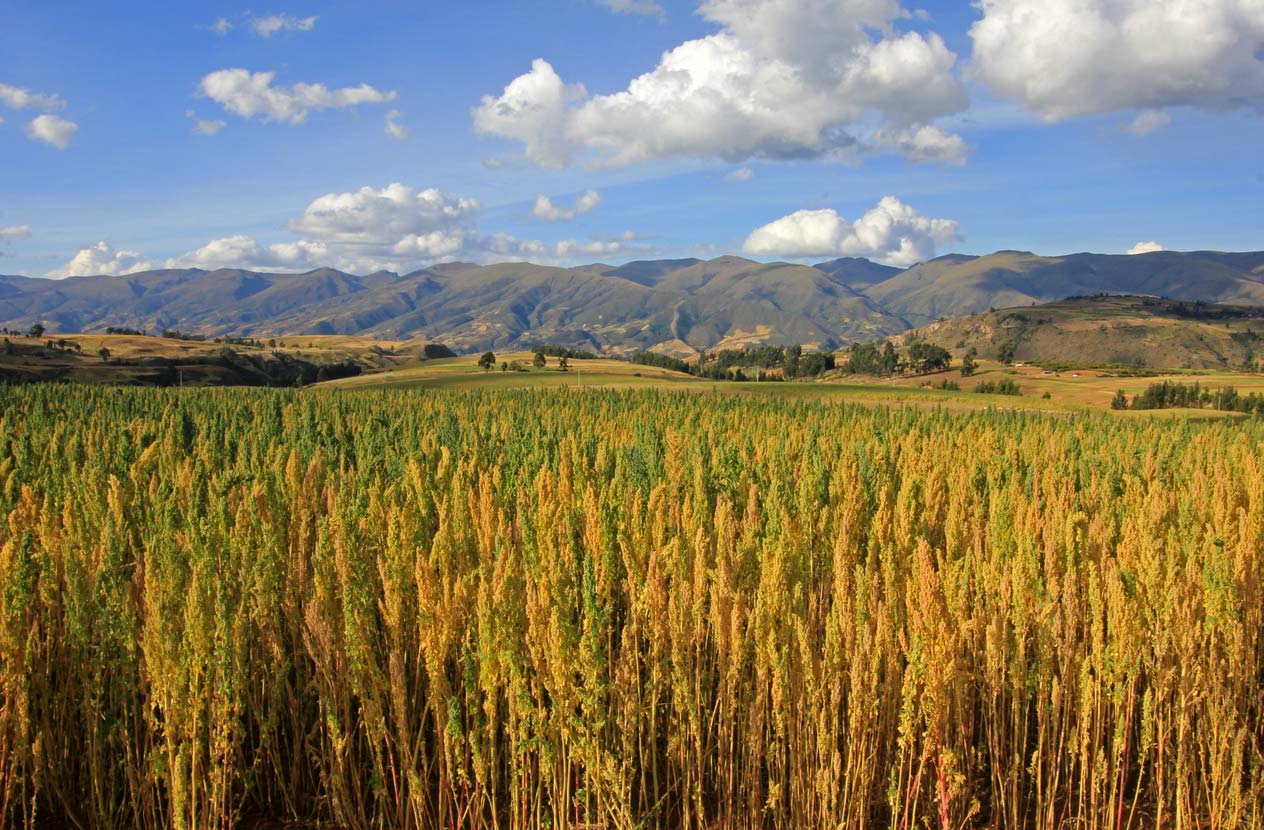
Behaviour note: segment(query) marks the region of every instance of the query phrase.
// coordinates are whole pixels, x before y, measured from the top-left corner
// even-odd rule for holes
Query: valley
[[[603,354],[578,350],[565,371],[553,355],[537,366],[535,348],[496,349],[490,369],[478,366],[478,352],[459,354],[448,345],[420,338],[390,339],[364,335],[312,334],[214,337],[169,330],[162,336],[122,333],[67,334],[58,332],[8,334],[0,351],[0,381],[15,383],[59,381],[148,386],[310,386],[342,391],[377,389],[660,389],[748,396],[776,396],[960,410],[1002,408],[1046,412],[1108,411],[1120,390],[1131,398],[1162,381],[1264,395],[1259,348],[1264,342],[1264,308],[1119,295],[1095,295],[982,312],[867,341],[872,348],[890,343],[898,366],[891,372],[853,366],[852,350],[809,343],[800,348],[804,356],[824,355],[829,361],[808,375],[787,376],[781,364],[784,349],[763,345],[760,338],[727,337],[708,350],[693,349],[677,338],[657,344],[647,353],[663,359],[639,360],[634,352]],[[625,266],[627,278],[650,285],[674,275],[677,286],[706,277],[700,262]],[[915,370],[908,357],[918,343],[944,349],[946,364],[931,370]],[[1201,417],[1231,417],[1235,414],[1203,408],[1184,413]],[[960,372],[968,354],[978,367],[969,378]],[[568,348],[553,344],[551,354]]]

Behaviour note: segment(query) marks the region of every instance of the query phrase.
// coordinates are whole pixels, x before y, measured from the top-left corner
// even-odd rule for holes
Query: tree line
[[[1214,387],[1203,387],[1197,382],[1189,384],[1166,380],[1150,384],[1143,392],[1134,395],[1131,400],[1123,390],[1117,390],[1112,402],[1112,409],[1152,410],[1174,408],[1191,408],[1264,415],[1264,395],[1253,392],[1243,395],[1233,386]]]
[[[911,343],[902,356],[890,340],[886,340],[880,345],[873,343],[857,343],[847,351],[847,359],[842,365],[844,371],[850,374],[860,374],[882,376],[892,376],[905,373],[928,374],[949,368],[951,364],[951,354],[947,349],[921,340]],[[967,354],[962,364],[962,375],[971,376],[977,365],[977,351],[972,348]]]

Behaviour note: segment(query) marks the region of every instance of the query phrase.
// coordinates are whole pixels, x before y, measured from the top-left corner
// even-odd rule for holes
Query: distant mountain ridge
[[[642,261],[615,266],[597,264],[566,268],[520,263],[445,263],[403,275],[386,271],[360,276],[325,267],[298,275],[236,270],[167,269],[120,276],[75,277],[64,281],[0,275],[0,326],[21,330],[39,321],[51,331],[99,331],[114,325],[157,331],[172,328],[209,335],[356,334],[389,338],[424,337],[466,351],[520,347],[546,342],[616,353],[652,348],[675,353],[769,343],[831,348],[899,333],[944,318],[1095,293],[1152,295],[1200,301],[1264,306],[1264,253],[1160,252],[1131,256],[1087,254],[1047,257],[1016,251],[1002,251],[984,256],[946,255],[903,270],[857,258],[841,258],[812,266],[782,262],[762,263],[736,257]]]

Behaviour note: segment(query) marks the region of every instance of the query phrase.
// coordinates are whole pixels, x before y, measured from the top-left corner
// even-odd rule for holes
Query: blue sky
[[[291,0],[274,5],[9,1],[0,33],[0,273],[60,276],[179,266],[305,270],[316,265],[403,271],[444,259],[580,262],[723,254],[810,260],[857,254],[903,266],[935,254],[1017,248],[1051,255],[1086,250],[1123,253],[1142,241],[1174,249],[1264,249],[1264,5],[1227,0],[988,0],[981,4],[876,0],[560,0],[556,2],[342,3]]]

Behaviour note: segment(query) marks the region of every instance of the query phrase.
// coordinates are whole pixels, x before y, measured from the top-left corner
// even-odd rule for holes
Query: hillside
[[[944,318],[1095,293],[1142,294],[1208,302],[1264,306],[1264,253],[1162,252],[1133,256],[1081,254],[1055,258],[1006,250],[982,257],[948,255],[902,270],[851,257],[809,265],[756,262],[739,257],[663,260],[564,268],[522,263],[445,263],[403,275],[384,271],[362,276],[324,267],[304,274],[265,273],[237,269],[152,271],[122,276],[77,277],[64,280],[0,277],[0,326],[21,331],[40,321],[52,332],[94,332],[116,325],[156,332],[170,327],[207,336],[352,335],[397,340],[420,338],[446,343],[458,351],[521,349],[547,342],[618,355],[649,348],[687,357],[709,349],[796,343],[826,349],[891,335]]]
[[[886,311],[918,325],[996,308],[1003,308],[1100,293],[1160,296],[1186,300],[1264,306],[1264,252],[1244,253],[1195,252],[1185,253],[1164,251],[1137,255],[1076,254],[1062,257],[1046,257],[1018,251],[1003,251],[980,257],[948,255],[915,266],[867,289],[865,294]]]
[[[434,358],[453,354],[441,346],[414,341],[382,341],[356,337],[309,335],[257,341],[218,342],[128,334],[47,334],[39,338],[10,335],[0,340],[0,383],[67,381],[121,385],[168,386],[290,386],[422,365]]]
[[[1264,356],[1264,308],[1167,300],[1150,297],[1098,295],[979,313],[928,325],[899,337],[905,342],[921,339],[946,348],[959,355],[973,346],[982,357],[995,358],[1006,345],[1013,345],[1015,361],[1111,365],[1182,369],[1258,369]]]

